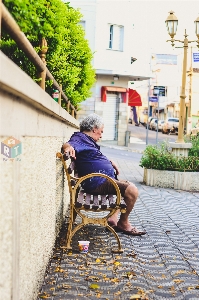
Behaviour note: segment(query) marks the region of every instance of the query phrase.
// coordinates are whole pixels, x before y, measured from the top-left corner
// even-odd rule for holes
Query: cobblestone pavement
[[[150,299],[161,300],[165,299],[188,300],[199,300],[199,193],[193,193],[176,190],[149,187],[142,184],[143,171],[137,164],[118,159],[118,163],[121,173],[121,177],[129,180],[135,183],[139,190],[139,197],[130,217],[131,223],[140,229],[147,230],[147,235],[140,237],[132,237],[119,233],[124,250],[124,254],[112,254],[111,249],[116,243],[114,236],[104,228],[91,225],[84,228],[81,232],[77,232],[73,238],[72,251],[67,253],[64,247],[67,223],[65,223],[57,240],[54,252],[48,266],[42,287],[37,300],[46,298],[51,300],[66,299],[90,299],[124,300],[133,299]],[[89,254],[79,254],[77,246],[77,240],[90,240]]]

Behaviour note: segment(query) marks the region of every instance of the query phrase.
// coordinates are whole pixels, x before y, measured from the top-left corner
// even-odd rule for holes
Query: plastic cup
[[[88,253],[89,245],[90,242],[88,241],[78,241],[78,245],[80,253]]]

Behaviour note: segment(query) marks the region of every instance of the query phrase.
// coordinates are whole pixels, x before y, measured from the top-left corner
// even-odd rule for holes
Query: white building
[[[139,117],[141,123],[145,123],[148,116],[157,116],[161,119],[165,119],[168,117],[179,117],[179,106],[181,86],[181,58],[176,54],[152,53],[150,62],[151,76],[150,82],[148,85],[140,83],[139,86],[137,82],[136,88],[142,96],[142,107],[139,108]],[[156,95],[155,90],[159,89],[159,95]]]
[[[93,66],[96,71],[96,82],[92,89],[92,96],[81,104],[81,109],[78,114],[78,119],[81,120],[84,116],[94,112],[102,116],[105,123],[103,140],[113,140],[117,141],[118,145],[125,145],[125,136],[127,128],[130,109],[128,105],[128,81],[140,81],[149,79],[148,74],[140,74],[134,69],[139,70],[139,61],[134,57],[132,44],[133,34],[133,13],[131,9],[128,9],[128,2],[116,1],[88,0],[71,0],[70,5],[76,9],[79,8],[83,16],[81,22],[85,30],[85,37],[88,39],[90,47],[94,54]],[[136,102],[137,106],[142,104],[140,99],[140,104]]]

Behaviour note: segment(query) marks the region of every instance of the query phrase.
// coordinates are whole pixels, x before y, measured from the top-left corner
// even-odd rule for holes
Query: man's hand
[[[63,144],[62,148],[64,152],[65,153],[69,153],[69,155],[75,159],[76,159],[75,153],[75,149],[68,143],[64,143],[66,144]]]
[[[112,161],[110,161],[112,165],[116,172],[116,176],[117,175],[119,174],[119,170],[116,164]]]

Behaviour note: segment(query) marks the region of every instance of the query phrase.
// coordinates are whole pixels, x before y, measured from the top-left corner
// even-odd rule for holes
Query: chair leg
[[[73,215],[73,221],[75,222],[77,215],[77,213],[74,208]]]
[[[112,252],[115,253],[123,253],[124,251],[122,248],[121,242],[118,236],[118,235],[113,228],[114,227],[112,227],[108,225],[106,227],[113,233],[117,241],[118,245],[118,249],[112,249]]]
[[[71,245],[72,233],[73,222],[74,214],[75,213],[73,208],[71,205],[70,210],[69,222],[68,226],[66,238],[66,248],[68,249],[72,249]]]

